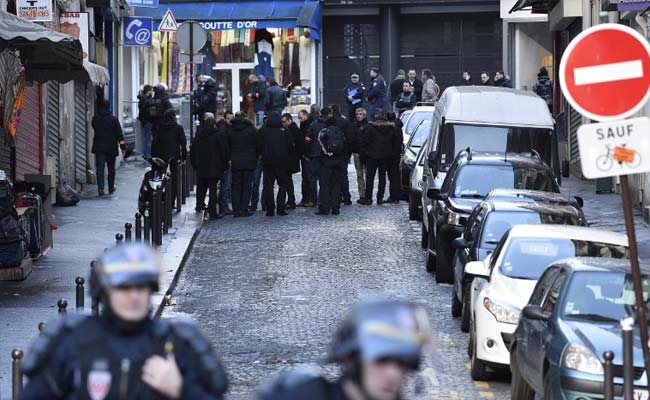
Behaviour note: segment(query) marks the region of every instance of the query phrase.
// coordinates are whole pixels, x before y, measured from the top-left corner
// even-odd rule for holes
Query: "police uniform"
[[[370,106],[369,105],[368,116],[369,120],[373,120],[375,112],[379,110],[385,110],[387,106],[386,89],[386,84],[385,80],[382,75],[378,74],[372,81],[368,90],[367,98]]]
[[[344,92],[345,99],[348,105],[348,117],[350,121],[355,121],[355,113],[357,109],[363,107],[363,100],[365,96],[366,90],[365,85],[360,81],[356,83],[351,82],[345,87]],[[351,102],[347,97],[352,97],[353,99]],[[358,78],[357,74],[351,75]]]

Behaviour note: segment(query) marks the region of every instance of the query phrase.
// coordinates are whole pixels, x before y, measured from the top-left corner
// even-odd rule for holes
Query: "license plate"
[[[633,395],[633,400],[649,400],[650,398],[650,393],[646,390],[635,389]]]

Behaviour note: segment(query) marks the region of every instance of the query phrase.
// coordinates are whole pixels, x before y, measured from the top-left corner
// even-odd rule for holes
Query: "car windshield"
[[[454,197],[479,198],[483,198],[492,190],[496,188],[532,189],[553,192],[557,192],[558,190],[553,178],[546,170],[542,169],[513,167],[509,165],[487,165],[467,164],[461,168],[457,177],[454,190]]]
[[[421,112],[413,112],[413,113],[408,120],[407,124],[405,128],[405,133],[410,136],[421,121],[426,120],[430,120],[434,114],[431,112],[419,111]]]
[[[574,274],[569,284],[563,307],[565,318],[617,323],[622,319],[631,316],[636,318],[635,295],[632,274],[623,272],[606,272],[585,271]],[[643,299],[647,307],[650,294],[650,276],[642,276]]]
[[[494,211],[488,214],[483,230],[481,241],[481,248],[494,249],[507,230],[508,231],[513,225],[532,224],[540,224],[540,218],[539,214],[535,212],[515,211]]]
[[[413,112],[410,110],[405,110],[400,116],[400,121],[401,119],[404,123],[405,122],[407,118],[408,120],[409,115]]]
[[[576,257],[595,257],[628,258],[628,252],[626,247],[611,244],[580,240],[553,238],[512,238],[509,244],[499,268],[502,274],[511,278],[537,280],[548,265],[563,258]]]
[[[410,142],[409,147],[415,149],[422,147],[428,136],[430,132],[430,124],[431,124],[430,120],[425,120],[417,127],[413,133],[413,137]]]
[[[551,130],[542,128],[486,126],[459,124],[444,124],[440,154],[441,170],[445,172],[460,150],[470,147],[474,150],[481,151],[504,153],[504,152],[519,153],[529,152],[535,149],[548,165],[552,165],[552,151],[553,143]]]

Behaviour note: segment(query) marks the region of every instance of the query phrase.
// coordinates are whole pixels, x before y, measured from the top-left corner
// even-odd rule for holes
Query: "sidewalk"
[[[626,231],[623,212],[622,197],[618,194],[595,194],[595,182],[591,180],[582,180],[572,177],[570,178],[563,178],[561,187],[562,193],[573,196],[581,196],[584,200],[584,211],[587,219],[591,227],[608,230],[625,234]],[[641,211],[634,209],[636,235],[637,239],[640,258],[644,261],[650,261],[650,225],[644,221]]]
[[[141,161],[132,161],[117,170],[117,192],[113,195],[100,198],[96,196],[96,186],[89,186],[84,192],[80,203],[73,207],[54,207],[54,223],[59,229],[53,232],[54,247],[47,255],[34,264],[33,271],[24,282],[0,282],[0,329],[3,333],[0,343],[0,399],[11,399],[11,350],[15,348],[27,349],[38,333],[38,322],[51,320],[57,316],[56,302],[63,297],[68,301],[68,312],[75,312],[75,278],[82,275],[86,280],[85,312],[89,312],[88,279],[90,261],[115,243],[115,233],[124,233],[124,225],[127,221],[133,224],[137,206],[138,191],[145,168]],[[154,298],[154,308],[157,309],[186,255],[196,234],[201,227],[202,217],[194,212],[194,200],[191,196],[183,206],[181,214],[174,214],[173,227],[163,238],[163,245],[160,250],[164,266],[161,294]]]

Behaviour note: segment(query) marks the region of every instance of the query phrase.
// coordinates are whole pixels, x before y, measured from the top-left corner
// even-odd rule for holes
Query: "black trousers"
[[[315,202],[316,195],[312,193],[312,190],[310,182],[312,178],[311,177],[311,170],[309,160],[302,158],[301,161],[301,170],[302,178],[301,189],[301,193],[302,197],[301,202]]]
[[[276,208],[276,201],[278,211],[284,210],[284,204],[287,194],[287,189],[290,183],[290,175],[283,167],[264,166],[263,171],[263,183],[264,181],[263,194],[266,212],[274,212]],[[273,198],[274,190],[274,185],[277,180],[279,188],[275,203]]]
[[[321,211],[328,212],[331,210],[336,210],[340,209],[342,184],[343,180],[344,168],[343,163],[332,163],[332,161],[325,160],[325,161],[321,163],[319,181],[320,190],[319,195],[319,208]]]
[[[217,190],[219,178],[197,178],[196,204],[198,208],[205,204],[205,196],[209,189],[209,198],[207,210],[210,216],[213,217],[217,216],[217,211],[216,207],[218,202],[218,195]]]
[[[232,184],[233,188],[232,205],[234,213],[239,213],[247,211],[251,200],[254,170],[243,170],[241,171],[232,171]]]
[[[401,197],[401,176],[399,168],[399,159],[395,160],[391,160],[388,169],[389,188],[390,198],[393,200],[399,200]]]
[[[290,204],[296,204],[295,192],[293,180],[291,172],[287,172],[288,177],[287,196],[287,203]]]
[[[104,171],[105,164],[108,171],[108,185],[109,191],[115,188],[115,172],[116,156],[99,152],[95,154],[96,168],[96,173],[98,188],[103,191],[105,183]]]
[[[371,201],[373,192],[375,175],[379,172],[379,181],[377,194],[376,198],[379,200],[383,200],[386,184],[386,175],[392,160],[388,159],[382,160],[378,160],[369,158],[366,162],[366,199]]]

